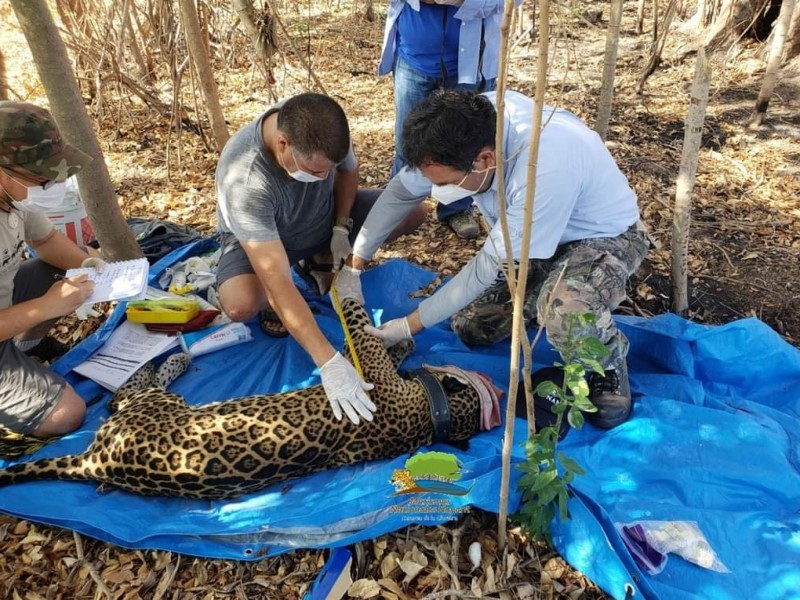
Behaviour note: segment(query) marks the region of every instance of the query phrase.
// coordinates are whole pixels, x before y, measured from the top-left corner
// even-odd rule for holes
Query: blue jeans
[[[401,143],[403,123],[413,108],[421,102],[436,89],[461,89],[484,92],[494,90],[496,86],[496,80],[492,79],[472,84],[459,84],[457,74],[449,76],[444,80],[441,76],[436,78],[427,76],[415,70],[403,59],[398,55],[394,63],[393,74],[396,116],[395,129],[395,157],[391,174],[393,176],[408,163],[402,153]],[[448,205],[437,203],[437,217],[439,221],[445,221],[454,215],[471,209],[472,198],[468,197]]]

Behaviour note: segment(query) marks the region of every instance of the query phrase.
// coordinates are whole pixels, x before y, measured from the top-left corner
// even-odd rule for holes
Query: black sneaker
[[[70,346],[63,343],[51,336],[45,336],[36,346],[24,352],[28,356],[37,359],[42,362],[50,364],[70,350]]]
[[[622,366],[616,370],[609,369],[605,371],[605,377],[595,373],[590,374],[588,381],[590,391],[589,398],[598,410],[592,413],[586,413],[586,419],[596,427],[604,429],[611,429],[625,422],[630,417],[632,403],[626,362],[623,362]]]

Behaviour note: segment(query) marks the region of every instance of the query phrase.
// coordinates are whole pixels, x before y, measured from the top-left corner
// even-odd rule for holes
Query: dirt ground
[[[744,38],[733,52],[715,59],[711,93],[693,202],[690,253],[690,319],[713,325],[753,316],[763,320],[794,345],[800,342],[800,85],[787,74],[777,87],[764,127],[754,133],[743,127],[760,87],[764,67],[763,44]],[[87,598],[96,597],[133,598],[299,598],[324,562],[325,552],[300,551],[256,563],[201,560],[158,551],[130,551],[8,517],[0,517],[0,594],[7,598]],[[672,210],[694,61],[686,33],[671,32],[661,65],[638,97],[633,89],[649,55],[650,33],[634,34],[635,3],[626,3],[620,46],[614,106],[608,137],[609,147],[639,196],[642,214],[656,244],[631,285],[621,313],[649,316],[669,311]],[[514,531],[507,554],[496,549],[496,516],[475,512],[455,524],[436,528],[415,527],[356,546],[356,574],[366,582],[363,597],[442,598],[446,589],[458,589],[457,598],[603,598],[603,593],[544,546],[530,544]],[[167,218],[212,234],[215,228],[213,176],[217,157],[192,130],[168,133],[169,117],[109,88],[106,104],[90,108],[125,215]],[[325,87],[348,110],[364,186],[381,186],[387,183],[393,150],[393,106],[391,78],[375,76],[382,35],[382,20],[368,21],[348,3],[324,3],[324,10],[310,9],[302,2],[286,8],[283,17],[297,48],[311,55],[312,68]],[[547,103],[565,106],[593,125],[603,58],[606,13],[599,24],[592,24],[583,9],[597,5],[587,1],[556,7]],[[378,260],[402,256],[445,276],[453,274],[472,256],[483,240],[464,242],[430,216],[421,230],[382,249]],[[267,87],[245,57],[218,62],[218,84],[231,133],[256,116],[270,104]],[[46,102],[7,0],[0,0],[0,16],[4,24],[0,37],[7,59],[12,98]],[[528,11],[516,33],[509,69],[509,87],[533,95],[536,57]],[[291,47],[285,45],[275,70],[274,94],[281,97],[308,89],[308,79]],[[77,341],[99,322],[62,321],[59,331],[62,338]],[[476,539],[484,545],[484,564],[472,571],[465,550]],[[422,566],[413,576],[398,564],[401,557]]]

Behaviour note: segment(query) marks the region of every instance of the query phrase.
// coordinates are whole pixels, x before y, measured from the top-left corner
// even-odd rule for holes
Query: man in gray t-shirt
[[[371,421],[374,408],[365,392],[373,386],[362,381],[353,366],[334,349],[317,325],[308,306],[292,281],[291,267],[324,294],[330,285],[331,271],[337,270],[351,251],[351,243],[381,191],[358,189],[358,165],[352,148],[349,127],[344,111],[334,100],[321,94],[303,93],[278,104],[236,133],[223,148],[216,174],[217,215],[222,237],[217,279],[220,302],[225,313],[235,321],[246,321],[260,313],[263,331],[272,336],[291,334],[320,368],[321,379],[336,418],[341,419],[342,411],[356,424],[360,416]],[[393,237],[415,229],[424,218],[424,210],[417,210],[393,230]]]

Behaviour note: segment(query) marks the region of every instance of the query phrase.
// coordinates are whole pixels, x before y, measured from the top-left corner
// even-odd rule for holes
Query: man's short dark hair
[[[336,101],[325,95],[314,93],[302,93],[287,100],[278,112],[277,127],[286,137],[295,150],[305,158],[310,158],[320,153],[335,164],[341,163],[347,156],[350,145],[350,136],[349,125],[344,111]]]
[[[468,172],[472,170],[472,165],[478,154],[484,147],[495,148],[496,111],[489,99],[478,93],[461,90],[437,90],[412,110],[403,125],[402,142],[403,152],[410,166],[417,168],[430,161]]]

